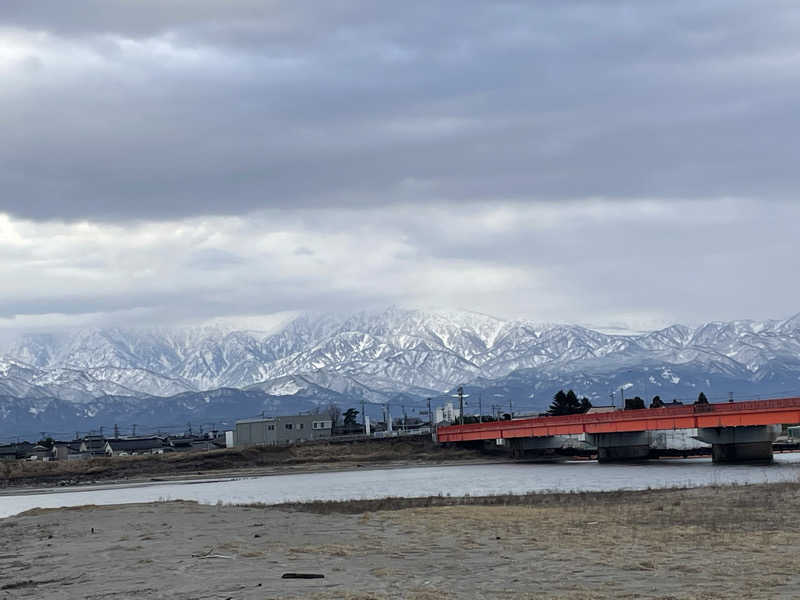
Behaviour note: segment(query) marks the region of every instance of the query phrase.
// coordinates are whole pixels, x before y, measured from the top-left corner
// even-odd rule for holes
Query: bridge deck
[[[654,430],[687,429],[709,427],[727,427],[800,423],[800,397],[779,399],[696,405],[667,406],[659,408],[619,411],[604,413],[518,419],[441,427],[437,429],[438,442],[456,442],[525,437],[539,437],[570,434],[628,432]]]

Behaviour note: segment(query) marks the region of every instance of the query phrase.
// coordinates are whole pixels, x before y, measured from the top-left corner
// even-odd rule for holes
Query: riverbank
[[[800,526],[800,484],[779,484],[648,491],[402,500],[333,502],[276,506],[206,506],[183,502],[35,511],[0,521],[0,598],[84,598],[127,597],[214,598],[240,600],[272,598],[366,599],[503,598],[793,598],[800,586],[795,554],[796,532]],[[281,579],[284,573],[313,573],[325,576],[319,579]]]
[[[245,477],[266,475],[354,469],[370,466],[407,466],[493,460],[492,457],[469,449],[440,447],[428,438],[391,438],[387,439],[342,443],[319,443],[298,445],[289,447],[256,447],[223,449],[209,451],[121,457],[102,457],[77,461],[14,461],[0,462],[0,488],[46,488],[50,487],[158,481],[230,477]]]

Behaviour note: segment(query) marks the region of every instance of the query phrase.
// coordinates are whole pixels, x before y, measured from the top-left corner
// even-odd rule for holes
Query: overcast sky
[[[408,2],[213,0],[2,0],[0,15],[0,329],[97,323],[159,323],[304,310],[346,310],[390,305],[460,307],[512,318],[643,328],[713,319],[787,317],[800,311],[800,201],[800,5],[796,2],[674,1]]]

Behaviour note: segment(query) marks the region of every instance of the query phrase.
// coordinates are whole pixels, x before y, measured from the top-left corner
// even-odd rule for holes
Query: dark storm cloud
[[[8,1],[0,4],[3,44],[14,51],[0,55],[11,84],[0,92],[0,124],[6,141],[0,149],[0,210],[31,218],[157,219],[205,214],[236,214],[269,207],[294,208],[428,202],[657,197],[677,199],[729,196],[790,199],[798,183],[798,130],[800,9],[792,2],[764,5],[742,2],[644,4],[634,2],[471,3],[348,3],[177,1],[94,1],[76,3]]]

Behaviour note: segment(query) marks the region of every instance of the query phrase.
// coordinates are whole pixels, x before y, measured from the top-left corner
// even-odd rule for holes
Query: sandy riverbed
[[[743,487],[549,496],[512,500],[526,505],[475,505],[399,508],[413,501],[328,504],[278,508],[202,506],[185,502],[38,511],[0,521],[0,598],[144,598],[245,600],[271,598],[652,598],[794,598],[800,589],[800,569],[796,539],[800,524],[800,487],[796,483]],[[280,578],[286,572],[321,573],[325,579],[289,580]]]

